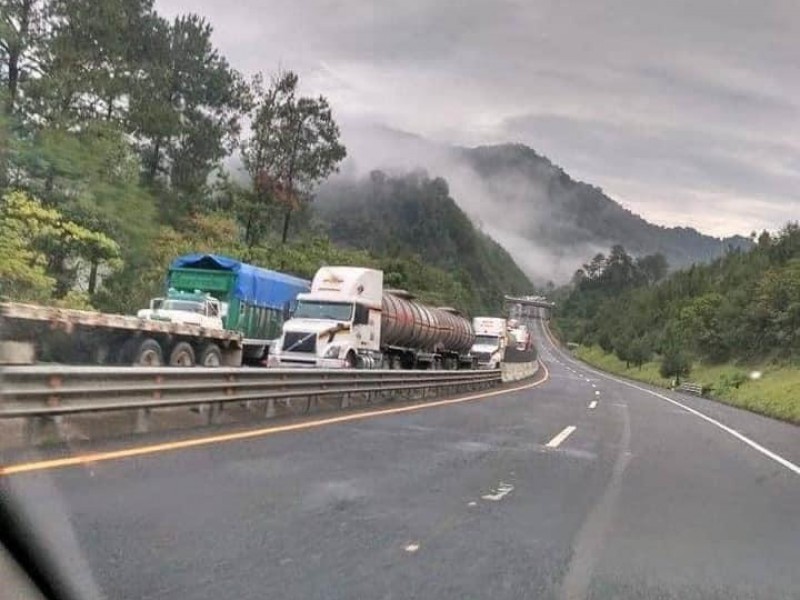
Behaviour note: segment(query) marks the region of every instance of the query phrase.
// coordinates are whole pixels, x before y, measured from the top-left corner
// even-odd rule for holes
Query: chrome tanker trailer
[[[313,366],[331,368],[346,368],[439,369],[471,368],[474,364],[470,352],[475,336],[470,322],[456,310],[448,307],[434,308],[415,301],[409,293],[399,290],[383,290],[383,271],[353,267],[323,267],[315,274],[310,292],[299,295],[296,309],[291,318],[284,323],[282,335],[270,362],[274,366]]]

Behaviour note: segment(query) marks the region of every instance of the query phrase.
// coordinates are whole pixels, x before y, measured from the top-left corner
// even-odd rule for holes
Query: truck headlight
[[[335,359],[339,357],[341,347],[336,345],[330,345],[326,350],[322,358],[331,358]]]

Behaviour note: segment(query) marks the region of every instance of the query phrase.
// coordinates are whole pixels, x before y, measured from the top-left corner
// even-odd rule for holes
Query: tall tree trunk
[[[98,272],[98,262],[94,258],[91,262],[89,275],[88,282],[88,293],[91,297],[95,293],[97,284]]]
[[[286,211],[284,217],[283,227],[282,234],[282,244],[286,244],[287,240],[290,221],[292,210],[290,206]]]
[[[160,160],[161,142],[160,138],[155,140],[152,155],[149,162],[147,174],[147,179],[146,183],[151,185],[154,183],[158,170]]]
[[[22,53],[24,49],[24,39],[27,37],[30,24],[31,11],[33,0],[24,0],[20,6],[19,21],[20,25],[15,40],[9,44],[8,51],[8,84],[7,82],[8,96],[6,102],[5,111],[8,115],[12,114],[15,108],[18,94],[18,87],[20,72],[19,64]]]

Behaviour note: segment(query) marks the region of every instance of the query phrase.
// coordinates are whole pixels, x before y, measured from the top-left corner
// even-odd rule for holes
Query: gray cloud
[[[286,67],[298,70],[308,91],[328,95],[343,122],[368,121],[412,132],[443,142],[470,144],[517,141],[531,145],[576,177],[598,185],[628,207],[663,225],[689,224],[712,234],[748,233],[752,228],[776,228],[800,214],[800,19],[796,0],[742,1],[721,0],[654,2],[607,0],[579,3],[550,0],[372,0],[238,0],[158,0],[157,8],[164,13],[195,12],[206,15],[215,27],[215,41],[236,67],[248,73]],[[374,161],[374,156],[356,157],[356,161]]]

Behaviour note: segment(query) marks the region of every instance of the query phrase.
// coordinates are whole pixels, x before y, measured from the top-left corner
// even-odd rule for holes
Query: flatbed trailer
[[[243,358],[243,334],[237,331],[209,328],[187,323],[161,321],[130,316],[10,302],[0,304],[0,362],[18,364],[37,362],[54,362],[70,364],[133,364],[151,366],[170,364],[186,366],[185,357],[191,354],[200,366],[240,366]]]

